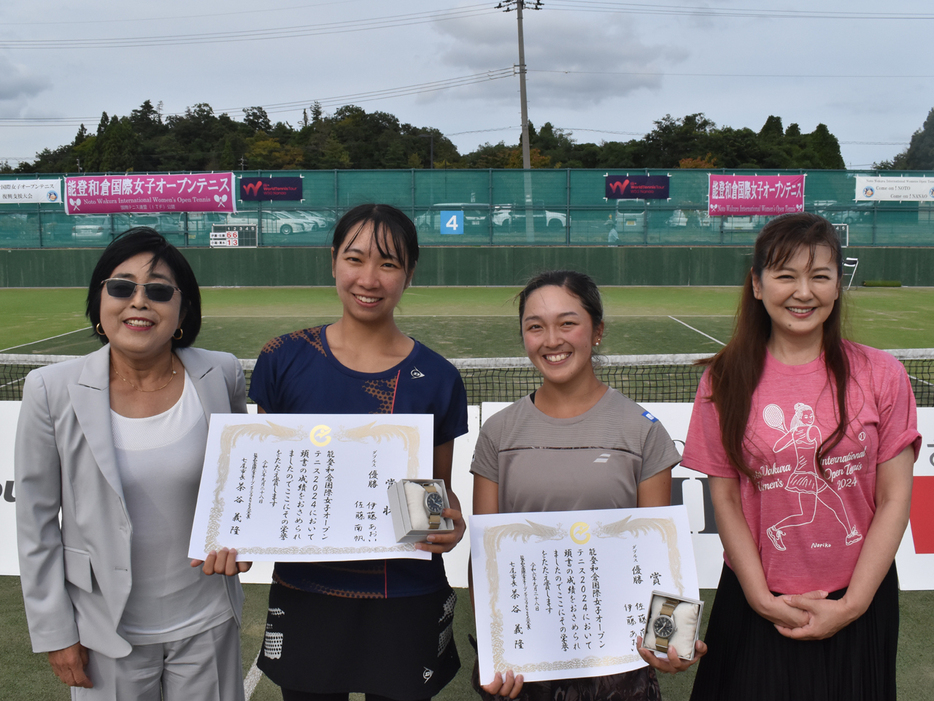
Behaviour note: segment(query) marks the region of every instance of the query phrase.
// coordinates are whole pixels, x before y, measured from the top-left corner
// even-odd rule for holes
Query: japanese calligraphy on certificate
[[[429,559],[431,555],[414,549],[414,544],[396,544],[388,497],[388,487],[400,478],[432,478],[433,422],[431,415],[339,415],[215,414],[211,417],[207,449],[188,556],[202,560],[207,552],[225,547],[238,549],[238,559],[260,561],[326,561],[395,558]]]
[[[609,675],[633,670],[646,665],[637,652],[636,639],[646,628],[652,591],[657,589],[696,599],[699,595],[693,550],[686,508],[682,506],[566,512],[493,514],[470,517],[471,550],[481,684],[492,681],[495,673],[512,670],[530,681]]]

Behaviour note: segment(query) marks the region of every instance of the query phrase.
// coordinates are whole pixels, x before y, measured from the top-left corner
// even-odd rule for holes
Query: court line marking
[[[263,674],[258,668],[257,664],[259,656],[259,652],[244,680],[244,692],[246,701],[250,701],[251,698]]]
[[[722,346],[726,345],[721,341],[678,319],[673,316],[668,316],[668,318],[673,320],[683,325],[689,329],[717,343]]]
[[[89,327],[84,327],[79,329],[49,337],[10,347],[4,349],[0,349],[0,353],[1,353],[18,348],[22,348],[31,345],[58,338],[83,331],[89,330]]]

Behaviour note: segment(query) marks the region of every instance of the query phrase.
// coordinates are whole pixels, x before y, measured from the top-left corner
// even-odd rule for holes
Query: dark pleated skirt
[[[865,614],[829,639],[817,641],[796,641],[780,635],[772,623],[758,615],[748,604],[738,579],[729,567],[724,566],[704,640],[710,651],[700,661],[690,701],[888,701],[896,699],[896,657],[899,619],[897,573],[893,563]],[[829,595],[830,599],[839,599],[846,593],[844,588]]]
[[[457,673],[460,663],[453,637],[453,617],[456,593],[449,587],[432,594],[384,599],[354,599],[304,592],[275,583],[271,586],[265,638],[257,666],[273,681],[282,688],[309,693],[369,693],[403,701],[423,699],[436,695]]]

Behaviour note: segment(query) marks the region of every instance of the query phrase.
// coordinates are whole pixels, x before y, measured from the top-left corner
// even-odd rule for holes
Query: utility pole
[[[497,9],[501,9],[505,12],[511,11],[514,5],[517,14],[519,58],[520,102],[521,120],[522,124],[521,141],[524,175],[524,191],[526,242],[531,243],[535,241],[534,222],[534,212],[531,177],[530,144],[528,124],[528,118],[526,84],[526,70],[524,46],[523,19],[523,10],[527,7],[534,10],[541,9],[543,4],[542,0],[503,0],[497,5]]]
[[[497,9],[501,9],[505,12],[512,11],[514,5],[517,15],[519,63],[518,68],[520,87],[520,105],[522,128],[521,140],[523,161],[523,168],[527,170],[531,169],[526,84],[526,70],[524,46],[523,17],[523,11],[526,7],[533,10],[540,10],[543,4],[543,0],[504,0],[497,5]]]

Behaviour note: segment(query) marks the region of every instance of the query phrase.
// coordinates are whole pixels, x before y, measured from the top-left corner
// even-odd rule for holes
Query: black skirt
[[[308,693],[369,693],[403,701],[423,699],[436,695],[457,673],[460,663],[453,637],[453,618],[456,595],[450,586],[432,594],[384,599],[354,599],[305,592],[274,583],[271,587],[264,643],[258,662],[259,668],[280,687]]]
[[[700,660],[690,701],[772,701],[894,701],[896,697],[896,655],[898,635],[898,589],[896,569],[894,563],[880,585],[870,606],[862,616],[830,638],[817,641],[798,641],[781,635],[770,621],[758,615],[748,604],[738,579],[730,567],[724,566],[705,637],[709,652]],[[840,599],[846,593],[844,589],[829,594],[830,599]]]

